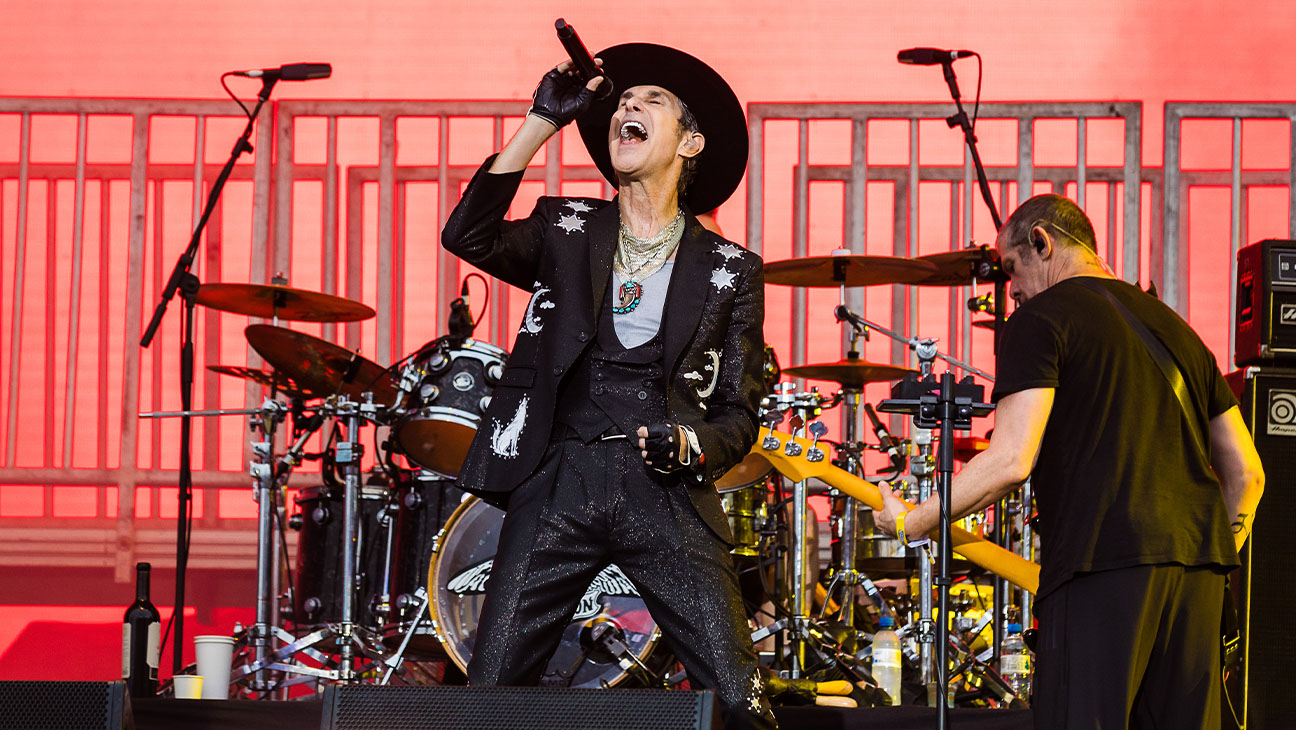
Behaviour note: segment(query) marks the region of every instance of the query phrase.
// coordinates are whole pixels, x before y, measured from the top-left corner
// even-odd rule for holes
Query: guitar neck
[[[767,449],[759,441],[751,451],[766,458],[781,474],[795,481],[817,478],[876,511],[883,510],[882,496],[875,485],[830,463],[821,448],[819,460],[811,461],[812,444],[810,440],[775,431],[773,438],[779,442],[777,448]],[[1039,565],[963,529],[952,525],[951,530],[954,552],[980,567],[992,572],[1025,590],[1035,594],[1039,581]],[[762,441],[769,437],[769,430],[763,430],[761,434]]]

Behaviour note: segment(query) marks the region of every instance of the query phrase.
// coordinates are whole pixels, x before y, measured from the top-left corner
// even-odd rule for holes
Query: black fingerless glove
[[[658,471],[669,473],[685,467],[701,463],[701,454],[696,437],[691,428],[668,421],[646,426],[647,435],[644,439],[645,463]]]
[[[537,86],[533,96],[533,104],[529,113],[541,118],[561,129],[589,109],[595,93],[585,87],[585,82],[574,72],[562,73],[554,69],[545,74]]]

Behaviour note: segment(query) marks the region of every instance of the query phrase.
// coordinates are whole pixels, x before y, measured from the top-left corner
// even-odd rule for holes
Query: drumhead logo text
[[[575,613],[572,618],[576,621],[587,619],[598,615],[603,610],[602,601],[603,597],[641,597],[633,584],[617,565],[611,564],[602,570],[591,583],[582,597]],[[489,559],[468,567],[451,577],[447,584],[447,589],[456,595],[461,596],[484,593],[486,582],[490,575],[493,559]]]

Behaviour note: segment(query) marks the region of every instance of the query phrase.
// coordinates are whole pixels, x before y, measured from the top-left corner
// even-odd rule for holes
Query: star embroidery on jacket
[[[584,213],[593,211],[592,207],[582,201],[569,200],[565,202],[565,206],[569,208],[576,213]]]
[[[555,225],[569,234],[574,231],[578,231],[583,232],[583,219],[574,214],[563,214]]]
[[[722,267],[714,270],[711,277],[711,283],[716,287],[718,291],[728,288],[732,288],[734,279],[736,275]]]
[[[725,257],[726,261],[741,256],[744,249],[732,243],[727,243],[717,247],[715,251]]]

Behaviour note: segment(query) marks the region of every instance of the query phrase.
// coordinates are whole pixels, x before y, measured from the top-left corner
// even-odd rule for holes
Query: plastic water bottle
[[[1021,623],[1010,623],[1007,627],[1007,633],[1002,644],[1000,663],[1000,673],[1014,694],[1025,703],[1029,703],[1032,685],[1032,675],[1033,665],[1030,651],[1023,640]]]
[[[897,706],[901,704],[900,694],[901,686],[901,651],[899,637],[893,629],[894,619],[888,615],[879,619],[879,629],[874,636],[872,647],[872,673],[879,686],[890,698],[890,705]]]

